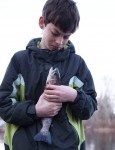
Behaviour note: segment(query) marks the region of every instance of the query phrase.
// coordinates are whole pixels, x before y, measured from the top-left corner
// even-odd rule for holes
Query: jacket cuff
[[[28,105],[27,112],[28,116],[32,118],[33,119],[39,119],[39,118],[36,114],[35,105],[30,105],[29,107]]]

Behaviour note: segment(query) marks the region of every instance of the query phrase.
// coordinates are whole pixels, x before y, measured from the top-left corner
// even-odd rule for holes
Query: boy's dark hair
[[[43,8],[42,15],[44,18],[45,25],[49,24],[47,23],[52,23],[58,27],[64,32],[69,32],[74,33],[76,29],[79,25],[80,16],[79,13],[78,9],[75,2],[72,0],[47,0]]]

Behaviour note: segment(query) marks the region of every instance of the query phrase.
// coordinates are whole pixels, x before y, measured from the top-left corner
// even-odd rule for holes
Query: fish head
[[[54,68],[54,70],[52,66],[49,71],[49,72],[46,83],[49,84],[60,85],[60,73],[58,68]]]

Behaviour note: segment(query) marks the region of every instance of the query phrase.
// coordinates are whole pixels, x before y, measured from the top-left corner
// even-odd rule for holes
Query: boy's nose
[[[62,45],[63,43],[63,37],[59,37],[57,38],[56,39],[56,44],[58,45]]]

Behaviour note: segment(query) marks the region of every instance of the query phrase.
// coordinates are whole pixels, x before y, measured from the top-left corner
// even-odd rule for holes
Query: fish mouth
[[[57,68],[51,67],[49,71],[49,74],[47,78],[47,83],[60,85],[61,81],[59,69]]]
[[[60,78],[60,76],[59,69],[56,67],[57,68],[52,67],[52,73],[55,74],[59,75]]]

